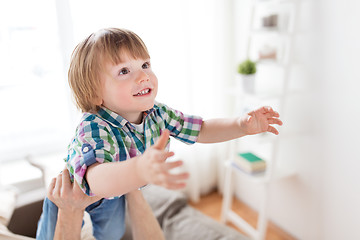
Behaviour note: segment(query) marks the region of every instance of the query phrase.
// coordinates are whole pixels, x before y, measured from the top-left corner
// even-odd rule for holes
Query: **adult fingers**
[[[169,138],[170,134],[169,130],[165,129],[162,133],[160,137],[153,146],[155,146],[153,147],[159,150],[164,150],[166,148]]]
[[[61,194],[62,182],[62,173],[61,173],[57,176],[56,180],[55,185],[53,192],[53,195],[58,196],[62,195]]]
[[[71,184],[69,172],[67,168],[64,168],[62,174],[62,186],[66,189],[71,189]]]
[[[47,190],[47,196],[51,201],[52,199],[52,195],[55,187],[56,179],[57,178],[53,178],[50,183]]]
[[[80,187],[78,183],[75,181],[74,180],[73,187],[73,192],[75,195],[76,196],[80,197],[84,200],[83,205],[84,203],[84,207],[86,207],[91,204],[95,202],[100,200],[102,198],[97,196],[93,196],[91,197],[86,195]]]

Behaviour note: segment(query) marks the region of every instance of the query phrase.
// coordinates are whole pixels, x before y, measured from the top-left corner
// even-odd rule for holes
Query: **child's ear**
[[[95,105],[97,106],[101,106],[103,104],[103,100],[101,96],[98,96],[97,98],[93,100]]]
[[[103,99],[101,97],[97,104],[99,106],[103,105]]]

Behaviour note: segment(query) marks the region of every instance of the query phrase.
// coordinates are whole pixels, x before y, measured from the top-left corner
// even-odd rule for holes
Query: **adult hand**
[[[69,173],[66,167],[57,177],[52,180],[49,186],[47,195],[48,199],[52,201],[58,207],[58,211],[57,222],[54,235],[54,240],[81,240],[81,227],[85,208],[91,204],[101,199],[100,197],[91,197],[86,195],[80,188],[77,183],[71,183]]]
[[[66,168],[56,177],[58,178],[53,178],[48,188],[47,197],[55,204],[56,204],[59,209],[69,211],[84,211],[86,207],[95,202],[101,199],[100,197],[92,197],[88,196],[80,189],[79,185],[75,182],[71,184],[69,172]]]

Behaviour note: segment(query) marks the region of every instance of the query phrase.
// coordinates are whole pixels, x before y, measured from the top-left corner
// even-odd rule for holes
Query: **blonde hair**
[[[113,28],[106,28],[92,34],[77,45],[72,54],[68,75],[68,81],[74,97],[77,107],[83,112],[97,112],[100,106],[98,104],[102,97],[101,94],[102,85],[100,79],[100,74],[104,69],[104,63],[110,61],[112,64],[117,65],[122,61],[121,54],[125,53],[130,55],[135,59],[146,59],[150,57],[147,49],[144,43],[139,36],[129,30]]]

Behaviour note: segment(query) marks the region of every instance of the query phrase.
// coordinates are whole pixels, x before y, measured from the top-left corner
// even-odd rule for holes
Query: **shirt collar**
[[[115,127],[122,128],[123,128],[128,122],[132,128],[133,127],[130,122],[121,116],[107,108],[102,106],[98,111],[97,114],[106,121]],[[151,113],[155,110],[153,106],[152,108],[143,112],[145,118]]]

